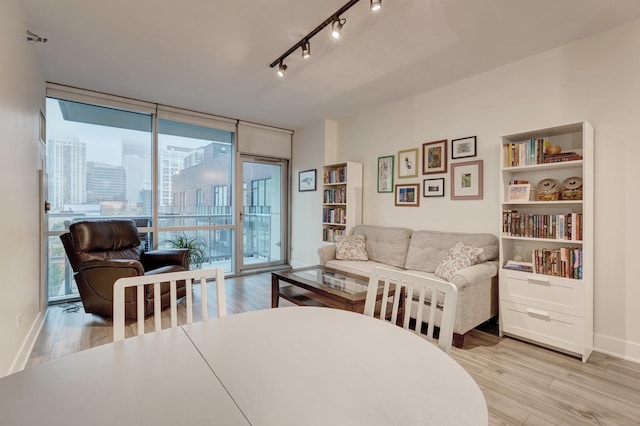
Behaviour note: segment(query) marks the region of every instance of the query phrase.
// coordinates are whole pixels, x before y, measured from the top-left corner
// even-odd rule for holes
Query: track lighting
[[[49,40],[46,38],[44,38],[37,35],[27,30],[27,35],[26,37],[28,42],[38,42],[45,43]]]
[[[278,77],[283,78],[284,78],[286,72],[287,66],[282,62],[280,62],[277,72]]]
[[[302,57],[303,59],[307,59],[311,56],[310,51],[310,45],[309,41],[304,41],[301,48],[302,48]]]
[[[287,67],[283,62],[288,56],[299,48],[302,50],[302,57],[307,60],[310,56],[310,39],[327,26],[331,26],[332,31],[331,33],[333,38],[339,38],[341,29],[346,22],[345,18],[340,17],[360,0],[350,0],[308,34],[305,36],[269,65],[270,69],[278,66],[277,75],[283,78]],[[375,11],[379,10],[382,4],[382,0],[370,0],[370,10]]]
[[[343,28],[344,23],[346,23],[346,19],[341,19],[337,18],[339,19],[334,20],[332,24],[332,29],[331,34],[334,39],[336,39],[340,38],[341,32],[342,26]]]

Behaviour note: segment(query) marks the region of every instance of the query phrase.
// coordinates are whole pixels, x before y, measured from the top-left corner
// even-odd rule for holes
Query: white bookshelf
[[[593,350],[593,276],[594,264],[593,247],[594,129],[587,121],[502,136],[501,165],[501,217],[499,298],[500,302],[500,334],[514,337],[581,357],[585,363]],[[582,178],[582,199],[563,199],[561,190],[556,201],[548,196],[537,197],[534,190],[541,180],[554,179],[560,187],[572,177]],[[562,153],[574,152],[583,158],[557,162],[540,164],[541,157],[536,154],[532,140],[545,139],[549,144],[560,146]],[[532,191],[529,199],[510,201],[509,184],[515,181],[529,181]],[[526,267],[531,266],[532,271],[509,269],[505,267],[509,261],[518,261]],[[567,198],[576,198],[565,192]]]
[[[362,164],[353,162],[345,162],[323,166],[322,181],[323,198],[322,209],[322,242],[335,242],[336,236],[348,234],[353,227],[362,223]]]

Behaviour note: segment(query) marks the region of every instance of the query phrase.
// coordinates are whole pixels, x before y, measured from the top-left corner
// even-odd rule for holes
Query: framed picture
[[[377,193],[389,193],[393,192],[394,174],[394,155],[378,157],[378,172]]]
[[[452,147],[451,151],[452,159],[456,159],[476,156],[476,135],[471,137],[461,138],[452,140]]]
[[[510,201],[530,201],[530,196],[531,184],[512,184],[508,185],[508,189],[507,200]]]
[[[399,184],[395,186],[395,206],[419,206],[419,184]]]
[[[438,141],[425,143],[422,146],[422,174],[447,173],[447,145],[448,141],[446,139]]]
[[[299,171],[299,183],[298,187],[300,192],[309,191],[316,191],[316,169],[310,169],[312,170]]]
[[[477,160],[468,162],[452,163],[451,168],[451,200],[471,200],[483,198],[483,160]]]
[[[437,178],[435,179],[425,179],[423,182],[423,197],[444,197],[444,178]]]
[[[398,152],[398,178],[403,178],[418,177],[418,148],[404,150]]]

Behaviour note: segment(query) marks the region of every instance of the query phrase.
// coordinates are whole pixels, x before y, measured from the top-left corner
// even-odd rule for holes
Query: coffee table
[[[278,307],[280,297],[300,306],[312,306],[329,307],[363,313],[369,281],[368,277],[359,276],[319,265],[309,267],[272,272],[272,308]],[[398,315],[398,322],[401,323],[404,311],[403,307],[404,297],[401,296]],[[378,292],[379,300],[381,298],[384,288],[380,286]],[[394,295],[394,289],[390,288],[389,294]]]

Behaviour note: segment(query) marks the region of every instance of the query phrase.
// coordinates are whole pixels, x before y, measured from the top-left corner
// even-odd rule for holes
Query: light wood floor
[[[500,338],[487,327],[488,332],[476,330],[467,335],[463,349],[453,348],[452,355],[472,376],[480,386],[487,400],[491,425],[640,425],[640,365],[594,352],[586,365],[578,359],[509,338]],[[112,338],[111,321],[84,312],[80,302],[73,304],[50,306],[44,326],[29,360],[28,367],[72,353],[111,342]],[[270,308],[270,274],[260,274],[241,278],[226,278],[228,314]],[[126,335],[135,334],[136,324],[129,324]],[[209,305],[215,310],[215,294],[209,295]],[[280,306],[289,306],[288,302],[282,301]]]

